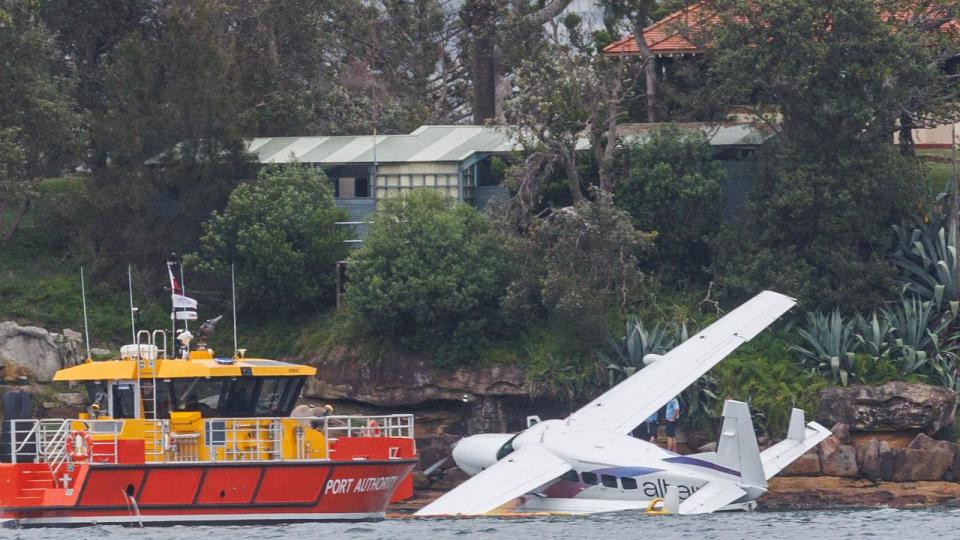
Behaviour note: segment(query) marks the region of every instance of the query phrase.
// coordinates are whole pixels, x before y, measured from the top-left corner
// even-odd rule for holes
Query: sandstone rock
[[[950,452],[937,448],[929,450],[920,450],[909,448],[892,450],[894,457],[894,468],[892,480],[898,482],[925,481],[938,481],[943,479],[952,463],[954,456]]]
[[[0,358],[28,370],[40,381],[50,381],[56,370],[76,364],[82,359],[82,339],[79,333],[64,329],[64,334],[51,333],[42,328],[31,326],[21,326],[13,322],[2,322],[0,326]]]
[[[781,471],[780,476],[817,476],[821,475],[821,469],[820,458],[817,449],[813,448],[804,454]]]
[[[876,387],[857,385],[844,388],[838,387],[825,389],[821,392],[820,408],[816,419],[829,426],[838,423],[847,424],[852,431],[891,431],[922,430],[932,434],[953,423],[957,404],[957,397],[955,393],[945,388],[921,384],[911,384],[900,382],[892,382]]]
[[[894,453],[889,445],[886,441],[880,441],[878,449],[879,473],[881,479],[885,481],[891,481],[894,475],[895,459]]]
[[[831,429],[831,431],[841,444],[848,445],[852,444],[850,434],[849,428],[846,424],[840,423],[836,423]]]
[[[823,474],[829,476],[845,477],[854,478],[858,475],[858,471],[855,448],[850,445],[840,444],[839,440],[835,436],[831,436],[822,442],[819,447],[820,466]]]
[[[950,470],[946,476],[945,474],[945,479],[956,482],[960,482],[960,451],[955,456],[952,464]]]
[[[760,508],[771,510],[786,510],[836,508],[864,508],[886,506],[902,508],[931,506],[950,503],[960,497],[960,484],[945,482],[897,483],[882,482],[878,484],[865,480],[825,477],[808,478],[798,477],[783,477],[779,475],[770,480],[769,491],[759,500]],[[909,533],[900,536],[912,537]]]
[[[875,437],[866,444],[857,449],[857,462],[861,476],[875,482],[880,481],[880,443]]]
[[[936,440],[922,433],[916,436],[909,446],[910,449],[927,450],[932,450],[936,449],[948,452],[954,457],[960,449],[960,445],[948,441]]]
[[[519,368],[502,366],[468,369],[443,369],[426,366],[424,362],[398,358],[375,366],[360,366],[347,362],[323,362],[318,367],[318,379],[309,380],[304,392],[305,397],[326,400],[340,400],[347,399],[372,405],[388,407],[419,405],[432,401],[472,402],[485,397],[530,397],[525,370]]]

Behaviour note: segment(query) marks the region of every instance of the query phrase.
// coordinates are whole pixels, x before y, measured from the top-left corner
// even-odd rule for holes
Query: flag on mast
[[[171,287],[171,298],[173,310],[172,318],[179,320],[197,320],[197,315],[196,311],[198,304],[196,300],[184,295],[182,286],[177,280],[173,267],[177,263],[173,262],[168,262],[168,271]]]

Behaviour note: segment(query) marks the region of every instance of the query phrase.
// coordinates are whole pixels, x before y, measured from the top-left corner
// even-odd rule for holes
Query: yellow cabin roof
[[[281,376],[311,376],[316,374],[316,368],[307,366],[267,359],[248,358],[234,359],[234,363],[228,364],[219,362],[207,354],[194,352],[189,360],[179,359],[156,359],[157,379],[249,376],[258,377]],[[53,381],[131,380],[136,378],[137,360],[125,359],[121,360],[93,361],[60,370],[53,377]],[[145,372],[141,376],[152,376]]]

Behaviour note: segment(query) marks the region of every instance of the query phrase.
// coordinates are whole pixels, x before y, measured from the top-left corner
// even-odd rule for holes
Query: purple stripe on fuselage
[[[623,477],[638,477],[662,471],[662,469],[647,467],[611,467],[609,468],[597,469],[589,472],[592,472],[598,474],[606,474]]]
[[[703,460],[687,456],[678,456],[676,457],[667,458],[662,461],[674,463],[697,466],[714,470],[727,474],[740,477],[740,472]]]

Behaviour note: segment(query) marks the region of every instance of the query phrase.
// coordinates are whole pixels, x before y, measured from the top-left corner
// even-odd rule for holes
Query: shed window
[[[637,482],[635,478],[627,477],[622,477],[620,478],[622,489],[627,490],[633,490],[637,489]]]
[[[617,477],[611,475],[603,474],[601,478],[602,485],[605,487],[614,488],[618,487]]]
[[[583,472],[582,477],[583,483],[590,485],[597,485],[598,483],[597,474],[589,472]]]

